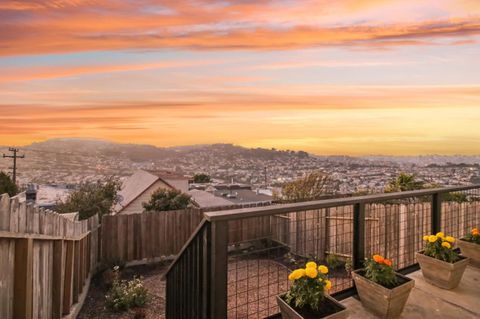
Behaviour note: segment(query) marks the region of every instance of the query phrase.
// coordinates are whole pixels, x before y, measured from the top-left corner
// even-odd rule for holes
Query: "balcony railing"
[[[351,270],[361,268],[364,258],[377,253],[393,260],[395,268],[402,273],[408,273],[418,269],[415,258],[415,252],[422,249],[422,235],[442,231],[456,237],[463,237],[471,228],[480,225],[480,185],[454,187],[334,199],[205,213],[203,221],[185,245],[166,273],[167,285],[166,315],[168,319],[177,318],[265,318],[278,314],[275,296],[286,291],[289,286],[287,275],[293,269],[311,259],[330,265],[330,278],[333,283],[332,295],[339,300],[356,293],[350,274]]]

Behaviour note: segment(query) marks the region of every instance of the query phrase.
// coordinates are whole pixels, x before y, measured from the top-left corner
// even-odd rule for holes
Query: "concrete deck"
[[[458,287],[452,290],[446,290],[438,288],[427,283],[423,278],[421,271],[414,272],[407,276],[415,280],[415,287],[412,291],[400,319],[436,319],[440,318],[445,319],[472,319],[480,318],[480,269],[468,266]],[[361,303],[356,297],[344,299],[342,302],[350,311],[350,318],[374,319],[379,318],[361,306]]]

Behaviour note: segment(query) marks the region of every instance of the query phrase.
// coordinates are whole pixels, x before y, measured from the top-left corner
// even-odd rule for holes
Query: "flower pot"
[[[277,298],[277,303],[280,309],[281,313],[283,319],[318,319],[322,318],[329,319],[343,319],[347,318],[349,314],[347,309],[340,303],[333,298],[326,294],[319,311],[320,312],[315,312],[311,309],[306,307],[301,309],[296,308],[289,305],[283,298],[284,295],[278,295]]]
[[[461,256],[459,260],[454,263],[447,262],[431,257],[424,255],[422,251],[416,253],[416,257],[422,271],[424,279],[431,284],[444,289],[452,289],[457,287],[470,260],[470,258]]]
[[[360,269],[353,272],[352,274],[358,294],[363,306],[382,318],[396,318],[401,314],[409,296],[410,292],[414,286],[414,280],[397,273],[395,274],[400,283],[399,285],[391,289],[387,288],[364,277],[364,269]]]
[[[462,255],[471,259],[470,261],[470,265],[480,268],[480,244],[478,244],[461,239],[457,241],[457,245],[460,249]]]

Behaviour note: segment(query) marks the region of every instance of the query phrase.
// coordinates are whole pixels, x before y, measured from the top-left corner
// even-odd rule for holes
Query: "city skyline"
[[[403,155],[432,154],[478,155],[480,112],[480,63],[480,3],[476,1],[305,1],[101,1],[3,1],[0,5],[0,48],[0,145],[23,145],[56,137],[93,137],[124,143],[150,144],[160,146],[220,143],[233,143],[241,146],[301,150],[317,154],[367,155],[372,154]]]

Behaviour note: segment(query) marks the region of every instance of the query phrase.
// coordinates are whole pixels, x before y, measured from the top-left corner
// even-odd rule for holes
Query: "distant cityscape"
[[[334,183],[336,194],[347,194],[361,191],[382,192],[386,184],[401,172],[415,173],[422,181],[443,185],[466,185],[480,182],[480,156],[404,156],[365,156],[361,157],[339,156],[320,156],[297,151],[255,148],[251,149],[229,144],[202,145],[162,148],[147,145],[121,144],[97,140],[75,139],[55,139],[19,148],[21,153],[26,157],[18,160],[17,182],[21,187],[31,183],[50,185],[69,185],[73,187],[78,183],[97,180],[104,177],[115,176],[123,180],[138,169],[164,170],[187,176],[202,172],[208,174],[219,183],[237,183],[250,185],[254,189],[278,188],[286,182],[299,178],[309,172],[318,170],[330,175]],[[12,161],[0,157],[0,171],[8,172]],[[0,153],[8,153],[8,146],[0,147]]]

